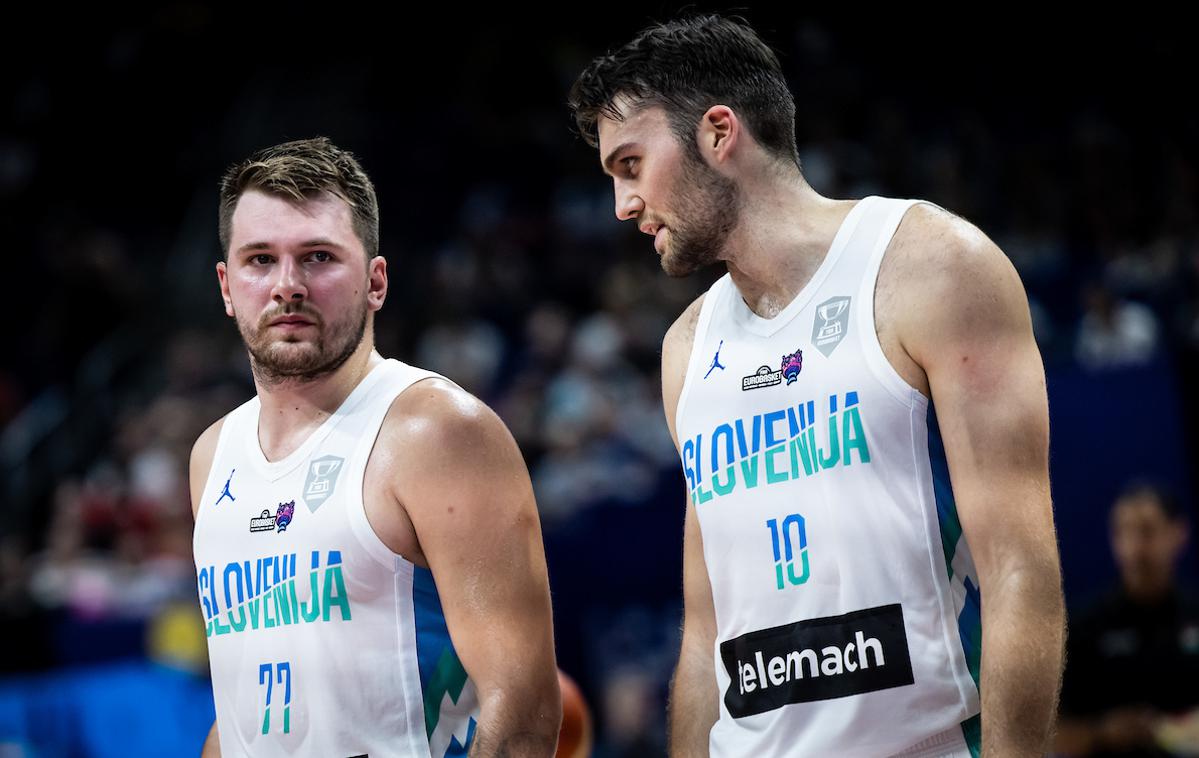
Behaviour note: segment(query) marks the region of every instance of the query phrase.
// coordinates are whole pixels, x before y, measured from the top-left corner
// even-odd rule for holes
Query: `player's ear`
[[[701,153],[713,163],[717,164],[726,162],[740,136],[740,122],[734,111],[726,105],[714,105],[705,112],[700,121],[698,132],[698,140]]]
[[[221,295],[224,303],[226,314],[230,317],[235,317],[229,287],[227,265],[226,261],[220,261],[216,263],[216,268]]]
[[[368,261],[368,304],[371,309],[376,311],[381,308],[385,300],[388,288],[387,266],[386,259],[380,255],[376,255]]]

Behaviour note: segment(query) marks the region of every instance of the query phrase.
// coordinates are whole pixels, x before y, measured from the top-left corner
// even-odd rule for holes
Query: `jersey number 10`
[[[782,590],[788,585],[797,586],[806,582],[809,577],[809,568],[805,522],[800,514],[792,514],[785,517],[780,525],[777,519],[771,519],[766,522],[771,534],[777,589]],[[796,569],[797,561],[801,564],[797,576]]]

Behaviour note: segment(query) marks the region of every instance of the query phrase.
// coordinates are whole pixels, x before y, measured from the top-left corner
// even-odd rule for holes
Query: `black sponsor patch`
[[[790,704],[840,698],[914,683],[901,605],[893,604],[849,613],[840,616],[812,619],[748,633],[720,644],[720,653],[731,681],[723,699],[729,712],[735,719],[758,714]]]

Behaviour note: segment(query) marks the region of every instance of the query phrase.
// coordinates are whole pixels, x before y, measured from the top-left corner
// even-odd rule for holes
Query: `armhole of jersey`
[[[702,356],[697,347],[702,346],[706,338],[707,330],[718,301],[721,300],[729,284],[730,276],[726,274],[710,287],[704,298],[697,320],[678,402],[675,409],[674,418],[676,435],[681,435],[680,419],[689,394],[693,375],[697,369],[696,363],[702,360]]]
[[[212,459],[209,464],[209,469],[200,495],[201,501],[196,508],[193,529],[194,533],[198,532],[201,520],[210,508],[204,505],[206,495],[210,492],[220,459],[222,451],[231,432],[231,427],[235,425],[239,419],[240,412],[244,405],[226,414],[223,419],[216,444],[213,451]]]
[[[881,264],[900,223],[910,208],[924,201],[914,200],[904,200],[896,203],[883,224],[863,273],[862,282],[858,295],[864,328],[859,330],[863,354],[871,371],[893,397],[909,408],[925,408],[928,401],[920,391],[913,387],[899,374],[886,356],[879,341],[875,319],[874,303]]]
[[[366,426],[353,454],[353,463],[348,472],[351,485],[357,496],[346,512],[351,528],[359,542],[371,557],[387,569],[406,575],[412,575],[416,566],[402,555],[394,552],[383,542],[370,523],[365,512],[365,470],[378,440],[382,425],[394,404],[403,394],[421,381],[431,378],[444,378],[438,374],[410,368],[414,373],[414,379],[392,394],[386,403],[379,402],[382,412]]]

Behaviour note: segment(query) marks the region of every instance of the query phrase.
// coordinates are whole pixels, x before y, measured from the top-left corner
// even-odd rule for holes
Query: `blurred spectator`
[[[481,397],[488,397],[503,355],[503,340],[498,330],[490,323],[482,319],[445,321],[430,327],[421,338],[417,346],[415,364],[444,375],[471,393]]]
[[[607,742],[599,752],[603,758],[643,758],[664,753],[663,746],[657,742],[654,726],[660,719],[660,708],[655,694],[656,684],[645,670],[626,668],[615,673],[605,681],[603,696]]]
[[[1140,484],[1127,489],[1112,508],[1110,519],[1112,550],[1121,576],[1119,586],[1099,603],[1071,623],[1056,750],[1067,755],[1100,757],[1163,756],[1174,754],[1162,748],[1163,738],[1175,724],[1169,716],[1186,718],[1199,703],[1199,601],[1176,583],[1177,562],[1188,540],[1187,520],[1171,497],[1153,486]],[[1199,744],[1190,744],[1191,756]]]
[[[1138,303],[1118,299],[1104,286],[1095,283],[1086,291],[1086,310],[1082,318],[1075,346],[1075,357],[1083,367],[1091,370],[1146,364],[1153,358],[1158,348],[1159,330],[1157,318],[1149,308]]]
[[[1179,241],[1166,237],[1162,237],[1145,246],[1126,246],[1110,255],[1104,267],[1104,278],[1108,288],[1122,297],[1132,297],[1161,306],[1173,301],[1180,278],[1183,252]]]

